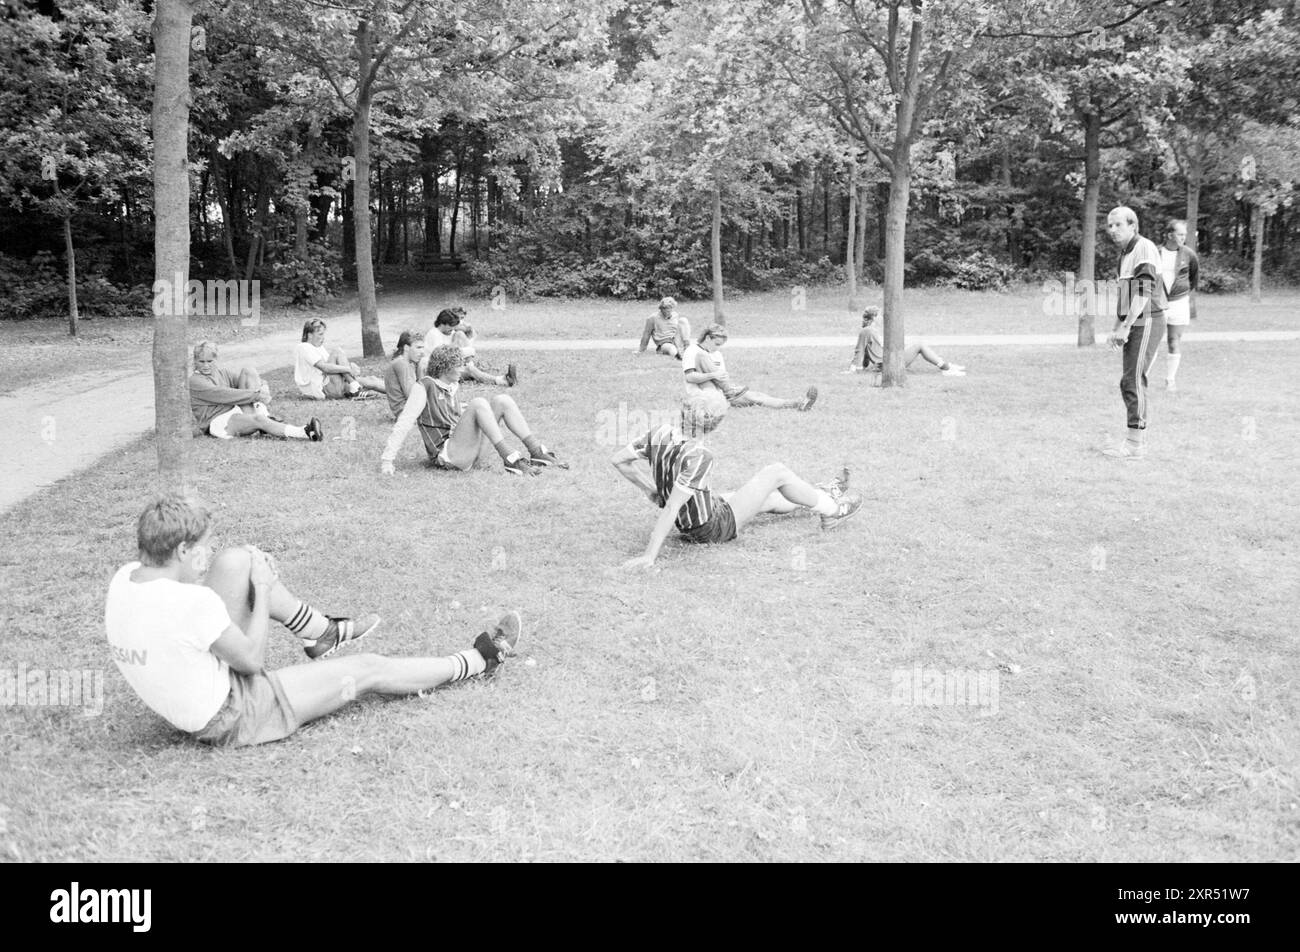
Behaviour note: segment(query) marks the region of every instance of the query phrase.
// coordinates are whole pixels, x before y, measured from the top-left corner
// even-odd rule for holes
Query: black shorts
[[[712,502],[713,508],[711,517],[706,523],[687,530],[679,530],[682,538],[688,542],[699,544],[713,544],[729,542],[737,537],[737,529],[733,511],[727,502],[719,497],[713,497]]]

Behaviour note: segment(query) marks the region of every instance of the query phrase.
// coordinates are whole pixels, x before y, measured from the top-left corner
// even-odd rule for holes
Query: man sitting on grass
[[[872,306],[866,308],[862,316],[862,325],[850,366],[844,373],[862,372],[881,373],[883,368],[883,342],[879,330],[873,325],[880,309]],[[903,353],[904,365],[910,365],[918,355],[939,369],[944,376],[965,376],[965,367],[946,362],[928,345],[922,341],[916,341],[905,346]]]
[[[818,514],[822,530],[835,529],[861,509],[862,497],[847,493],[849,473],[846,467],[828,483],[814,487],[779,462],[766,466],[737,491],[719,495],[708,487],[714,456],[701,439],[718,426],[727,410],[727,403],[718,393],[690,396],[682,406],[681,431],[667,423],[651,430],[613,456],[613,465],[661,510],[644,553],[624,563],[623,569],[651,568],[674,525],[685,541],[704,544],[728,542],[735,539],[740,529],[760,513],[784,514],[807,508]]]
[[[463,358],[458,348],[452,345],[434,347],[429,356],[427,372],[412,390],[390,436],[381,459],[381,473],[391,475],[394,471],[393,461],[413,426],[417,424],[432,466],[441,469],[463,471],[471,469],[484,452],[484,438],[497,450],[508,474],[536,476],[539,467],[554,466],[567,469],[567,465],[536,439],[514,400],[506,394],[496,394],[490,400],[477,396],[465,404],[459,403],[458,396]],[[512,450],[506,443],[502,425],[523,443],[528,455]]]
[[[218,349],[211,341],[201,341],[193,350],[195,369],[189,379],[191,406],[196,428],[203,433],[222,439],[261,433],[288,439],[301,439],[319,442],[324,438],[320,421],[313,416],[305,426],[289,425],[272,418],[266,405],[271,399],[269,388],[251,368],[243,368],[236,374],[217,365]]]
[[[229,549],[212,558],[211,516],[203,506],[181,495],[166,495],[148,504],[137,522],[140,561],[125,564],[109,583],[105,619],[110,652],[123,676],[149,708],[198,741],[217,746],[248,746],[284,739],[305,724],[335,711],[351,700],[369,693],[404,696],[491,671],[506,657],[513,655],[521,628],[518,612],[508,613],[491,632],[480,633],[471,649],[443,657],[391,658],[365,653],[325,660],[341,646],[372,633],[381,621],[376,614],[355,620],[327,617],[287,591],[270,556],[251,546]],[[278,621],[300,639],[311,662],[268,672],[264,667],[270,619]]]
[[[716,323],[708,326],[701,335],[698,344],[690,344],[683,357],[683,366],[688,396],[702,392],[721,391],[731,407],[762,406],[777,409],[794,409],[805,413],[812,408],[818,396],[818,389],[811,385],[802,399],[777,398],[753,390],[747,386],[734,383],[729,376],[720,348],[728,341],[726,326]]]
[[[657,312],[646,320],[638,351],[643,354],[653,341],[656,353],[681,359],[690,338],[690,325],[686,318],[680,317],[677,312],[677,303],[673,297],[665,297],[660,300]]]
[[[410,394],[417,385],[420,374],[419,367],[424,361],[424,338],[420,332],[413,330],[403,330],[399,336],[393,358],[386,369],[384,378],[385,390],[391,415],[394,419],[398,418]]]
[[[326,323],[319,319],[311,319],[304,323],[301,342],[295,346],[295,382],[302,396],[317,400],[354,398],[368,391],[383,393],[385,388],[384,381],[378,377],[362,375],[359,366],[349,360],[340,348],[330,350],[324,346]]]

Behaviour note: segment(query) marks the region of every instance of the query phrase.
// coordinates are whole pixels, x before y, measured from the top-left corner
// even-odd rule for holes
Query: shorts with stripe
[[[732,541],[737,537],[737,529],[733,511],[730,506],[723,498],[713,496],[710,503],[711,515],[708,521],[691,529],[679,530],[682,538],[688,542],[699,544],[717,544]]]

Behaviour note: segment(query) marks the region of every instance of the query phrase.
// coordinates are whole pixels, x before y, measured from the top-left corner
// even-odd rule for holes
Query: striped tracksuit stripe
[[[1123,367],[1120,385],[1121,394],[1126,408],[1128,429],[1145,429],[1147,424],[1148,371],[1156,356],[1165,328],[1165,318],[1161,315],[1150,317],[1142,323],[1131,327],[1128,339],[1123,348]]]

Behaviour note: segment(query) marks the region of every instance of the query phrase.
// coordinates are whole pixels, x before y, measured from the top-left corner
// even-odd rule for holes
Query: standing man
[[[1139,234],[1137,215],[1130,207],[1118,206],[1108,214],[1107,234],[1121,251],[1117,269],[1118,293],[1117,321],[1109,339],[1111,348],[1123,348],[1120,388],[1127,415],[1127,436],[1124,442],[1102,450],[1107,457],[1139,460],[1145,456],[1144,434],[1147,424],[1147,375],[1164,329],[1165,292],[1160,273],[1160,254],[1155,244]]]
[[[1164,244],[1159,248],[1161,277],[1166,291],[1167,305],[1165,316],[1167,331],[1166,383],[1169,391],[1177,391],[1176,375],[1181,361],[1180,340],[1184,329],[1195,314],[1195,302],[1194,293],[1198,288],[1199,261],[1195,252],[1186,245],[1188,226],[1185,220],[1173,219],[1167,225]]]

